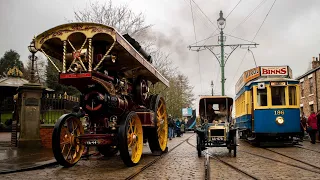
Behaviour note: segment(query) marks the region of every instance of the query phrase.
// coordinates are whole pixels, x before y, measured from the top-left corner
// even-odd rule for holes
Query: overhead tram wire
[[[211,24],[217,28],[218,28],[210,19],[202,10],[197,3],[193,0],[191,0],[198,8],[207,19],[208,19]]]
[[[191,0],[190,0],[190,4],[191,12],[192,16],[193,26],[195,41],[197,42],[196,30],[195,28],[194,19],[194,15],[192,5]],[[201,71],[200,64],[199,51],[197,51],[197,56],[199,71],[200,82],[201,92],[202,94],[202,82]]]
[[[242,24],[248,20],[254,13],[255,11],[259,9],[262,5],[263,4],[267,1],[266,0],[262,0],[256,7],[255,9],[248,14],[246,18],[235,27],[230,33],[231,34]]]
[[[242,0],[239,0],[239,1],[236,5],[226,17],[226,20],[230,15],[236,8],[240,3]]]
[[[193,9],[194,13],[193,12],[194,16],[195,22],[198,22],[196,21],[197,19],[199,20],[204,24],[202,25],[206,26],[206,28],[210,29],[211,23],[209,22],[210,25],[208,26],[207,18],[203,16],[201,11],[199,10],[201,12],[196,12],[195,9]],[[191,7],[190,2],[188,0],[184,0],[187,5]]]
[[[253,43],[257,43],[252,41],[251,41],[241,38],[228,34],[224,34],[226,35],[234,38],[248,42]]]
[[[251,40],[254,41],[260,31],[261,28],[267,18],[271,11],[274,5],[277,0],[275,0],[270,8],[263,21],[255,35],[253,39]],[[246,55],[249,50],[247,51],[246,52],[242,60],[241,61],[240,65],[238,66],[238,70],[237,70],[233,79],[233,81],[235,77],[237,72],[238,72],[238,71],[240,67],[240,66],[245,58]],[[257,64],[255,59],[253,55],[253,57],[254,61],[257,68]]]
[[[217,36],[213,34],[220,28],[217,27],[213,33],[207,38],[206,37],[205,41],[202,46],[204,46],[207,40],[211,38],[212,37]],[[242,0],[239,0],[239,1],[229,13],[226,18],[227,19],[237,7],[240,3]],[[219,35],[218,33],[217,35]]]
[[[265,17],[257,32],[254,37],[252,41],[254,41],[254,40],[257,36],[260,31],[261,28],[268,16],[274,5],[277,0],[275,0],[272,5]]]

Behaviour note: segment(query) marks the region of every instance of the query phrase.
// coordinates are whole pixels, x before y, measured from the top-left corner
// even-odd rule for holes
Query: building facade
[[[313,112],[311,111],[316,112],[320,110],[320,59],[320,55],[319,53],[319,58],[317,57],[313,57],[312,64],[312,69],[308,71],[296,79],[300,81],[300,88],[301,94],[300,105],[301,113],[304,112],[304,113],[307,117]]]

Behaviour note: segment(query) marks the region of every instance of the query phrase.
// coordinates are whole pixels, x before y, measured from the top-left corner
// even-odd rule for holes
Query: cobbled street
[[[137,175],[132,179],[156,179],[160,180],[175,179],[205,179],[205,159],[204,155],[207,151],[211,155],[210,162],[210,175],[211,179],[251,179],[254,177],[257,179],[320,179],[320,164],[319,160],[320,152],[320,143],[313,145],[308,142],[303,142],[301,146],[278,148],[257,148],[243,141],[239,141],[238,153],[236,158],[229,154],[227,148],[210,148],[204,152],[202,157],[198,159],[196,148],[196,134],[189,132],[180,137],[175,138],[169,142],[169,152],[160,158],[157,156],[153,156],[149,150],[148,146],[145,146],[143,157],[139,165],[128,169],[122,162],[119,156],[108,158],[96,158],[92,157],[88,160],[82,160],[72,168],[63,168],[60,166],[55,166],[42,169],[15,173],[0,175],[1,179],[7,179],[17,180],[30,178],[36,180],[44,179],[49,180],[60,179],[64,180],[73,179],[126,179]],[[242,172],[244,172],[252,176],[250,177]]]

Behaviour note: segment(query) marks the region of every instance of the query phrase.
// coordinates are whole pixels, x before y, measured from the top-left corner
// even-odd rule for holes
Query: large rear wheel
[[[80,159],[84,150],[84,145],[81,144],[79,139],[78,137],[83,134],[84,134],[84,129],[81,122],[78,118],[73,115],[69,114],[64,114],[66,115],[61,116],[59,120],[56,123],[53,131],[52,138],[52,145],[53,153],[55,158],[59,164],[65,167],[70,167],[76,164]]]
[[[152,109],[155,113],[154,121],[155,123],[155,127],[148,130],[148,140],[150,149],[152,153],[156,153],[161,154],[167,151],[168,133],[168,120],[165,101],[164,98],[159,95],[153,95],[151,101],[151,107]]]
[[[137,165],[140,160],[142,154],[143,146],[143,134],[142,125],[140,120],[138,116],[135,112],[131,111],[123,115],[120,123],[119,132],[119,140],[118,145],[120,153],[121,158],[126,165],[130,167],[133,166]]]

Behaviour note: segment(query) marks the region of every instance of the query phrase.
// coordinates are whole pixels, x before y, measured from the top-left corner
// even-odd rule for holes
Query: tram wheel
[[[140,120],[138,116],[135,112],[131,111],[123,115],[120,124],[118,135],[119,135],[118,140],[119,138],[118,145],[119,149],[121,158],[126,165],[130,167],[137,165],[141,158],[143,147],[143,134],[142,125]]]
[[[106,157],[111,157],[115,155],[118,151],[118,149],[110,147],[111,146],[106,145],[104,146],[98,146],[97,148],[100,153]]]
[[[55,158],[59,164],[65,167],[70,167],[76,164],[80,159],[83,153],[85,146],[80,143],[79,136],[84,134],[84,129],[80,120],[80,119],[75,116],[71,114],[64,114],[66,115],[62,115],[56,123],[54,127],[53,133],[52,136],[52,145],[53,153]]]
[[[167,115],[166,106],[164,98],[159,95],[153,95],[151,101],[151,108],[155,113],[154,119],[155,123],[155,124],[154,128],[150,128],[148,131],[148,141],[150,149],[152,153],[159,153],[161,154],[167,151],[168,131],[168,122]]]

